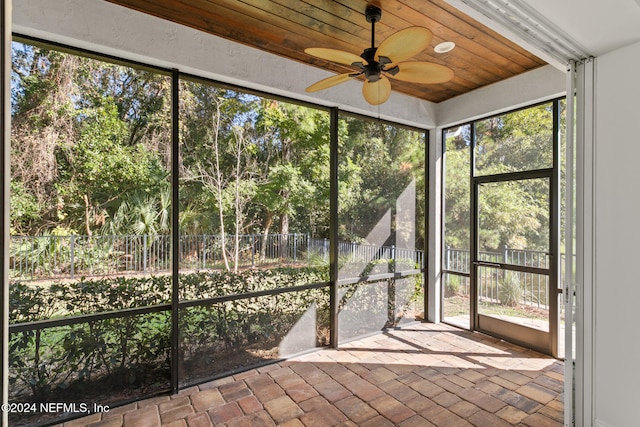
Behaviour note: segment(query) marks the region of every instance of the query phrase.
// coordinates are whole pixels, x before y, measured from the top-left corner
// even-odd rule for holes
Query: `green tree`
[[[552,167],[553,127],[552,108],[551,104],[544,104],[476,122],[476,173],[484,175],[490,174],[548,168]]]
[[[19,234],[23,234],[28,230],[35,228],[35,224],[41,221],[41,209],[34,195],[29,193],[24,187],[23,183],[19,181],[12,181],[10,184],[11,197],[10,226],[12,235]]]
[[[149,151],[142,144],[128,145],[129,130],[125,122],[119,119],[116,105],[110,100],[104,100],[103,107],[79,112],[82,117],[82,124],[79,128],[77,140],[63,146],[58,154],[58,163],[60,167],[60,182],[57,188],[68,211],[75,218],[83,217],[83,228],[87,235],[91,235],[95,226],[103,226],[127,199],[135,194],[140,199],[140,194],[155,195],[166,183],[167,171],[160,163],[157,154]]]
[[[445,170],[444,174],[445,184],[444,192],[445,196],[444,211],[445,245],[457,249],[470,249],[470,222],[471,218],[470,205],[470,144],[470,126],[463,126],[448,134],[445,143]]]
[[[79,58],[57,52],[20,43],[14,42],[12,46],[12,81],[11,166],[12,194],[12,205],[17,207],[29,200],[31,221],[24,221],[25,217],[22,213],[15,215],[12,210],[14,230],[27,234],[37,234],[45,230],[54,228],[60,219],[57,193],[55,189],[59,174],[55,153],[62,142],[74,140],[76,132],[73,117],[73,103],[69,93],[74,93],[73,75],[80,65]]]
[[[424,178],[425,162],[425,140],[424,133],[375,121],[350,118],[343,120],[347,125],[347,131],[342,137],[340,147],[340,180],[345,188],[340,194],[340,238],[357,242],[370,232],[387,212],[392,212],[392,234],[390,243],[396,244],[396,231],[406,232],[407,225],[398,224],[397,219],[399,198],[409,187],[415,185],[416,190],[415,213],[410,227],[416,227],[416,244],[421,245],[424,240],[424,230],[423,221],[418,220],[424,213],[425,182]]]
[[[479,214],[480,228],[480,251],[496,251],[506,247],[521,249],[547,250],[549,241],[549,182],[541,179],[529,179],[504,183],[484,184],[480,186]],[[551,104],[546,104],[475,122],[476,138],[474,152],[476,162],[475,175],[487,175],[548,168],[553,166],[553,121]],[[446,245],[457,248],[468,248],[470,220],[470,185],[469,174],[471,151],[470,126],[465,126],[446,139],[446,179],[445,202]]]
[[[256,122],[258,160],[262,173],[258,179],[260,183],[255,202],[263,208],[263,249],[266,248],[266,238],[275,220],[279,220],[279,232],[284,238],[281,249],[287,249],[286,237],[289,233],[293,217],[296,222],[298,231],[308,230],[313,231],[328,218],[329,156],[329,118],[326,112],[296,105],[268,100],[262,100]]]
[[[153,198],[159,187],[166,186],[170,130],[168,92],[168,80],[165,76],[21,43],[14,42],[12,46],[12,180],[15,188],[20,187],[22,200],[34,200],[40,211],[35,215],[40,220],[29,222],[27,231],[24,221],[19,228],[34,234],[58,227],[83,230],[89,234],[112,219],[121,204],[134,195],[147,194]]]
[[[182,121],[183,125],[181,139],[181,187],[185,190],[182,204],[189,207],[183,218],[188,229],[207,224],[220,235],[223,243],[223,257],[226,269],[231,269],[226,246],[228,232],[233,232],[233,244],[230,250],[233,254],[234,270],[238,268],[240,242],[239,237],[248,227],[248,209],[256,189],[254,178],[256,172],[254,150],[252,146],[253,124],[253,110],[258,98],[229,90],[199,83],[186,81],[182,85]]]

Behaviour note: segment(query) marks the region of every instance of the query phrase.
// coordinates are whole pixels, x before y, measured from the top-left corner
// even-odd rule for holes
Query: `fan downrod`
[[[365,15],[367,22],[372,23],[371,47],[364,50],[364,51],[360,56],[365,60],[366,64],[359,62],[355,62],[351,65],[358,67],[362,72],[351,74],[351,77],[355,77],[359,75],[363,74],[368,82],[372,83],[380,80],[382,71],[386,71],[392,75],[396,75],[399,71],[397,66],[393,67],[390,69],[385,69],[385,65],[392,62],[388,57],[380,57],[378,61],[375,60],[375,55],[377,48],[375,45],[375,23],[379,22],[382,13],[380,8],[376,6],[370,5],[365,9]]]

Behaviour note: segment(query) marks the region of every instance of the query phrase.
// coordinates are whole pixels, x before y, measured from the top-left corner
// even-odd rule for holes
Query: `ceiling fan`
[[[361,75],[365,77],[362,91],[365,100],[372,105],[378,105],[387,101],[391,93],[391,84],[387,76],[400,80],[414,83],[431,84],[443,83],[449,81],[454,75],[453,71],[447,67],[438,64],[426,62],[403,62],[422,51],[428,46],[432,38],[432,31],[422,27],[409,27],[390,36],[381,43],[379,47],[375,47],[375,23],[379,22],[382,14],[381,9],[370,4],[365,11],[366,20],[372,24],[371,48],[366,48],[360,56],[346,51],[326,48],[306,48],[304,53],[323,59],[358,68],[358,72],[341,74],[321,80],[306,88],[306,92],[314,92],[332,87]]]

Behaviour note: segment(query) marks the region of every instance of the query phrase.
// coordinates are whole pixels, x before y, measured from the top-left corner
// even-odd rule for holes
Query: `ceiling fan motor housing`
[[[367,22],[371,23],[375,22],[379,22],[381,18],[381,13],[382,15],[381,9],[375,6],[371,5],[370,5],[366,7],[365,11],[365,15]]]
[[[374,59],[377,48],[374,47],[365,49],[361,56],[366,62],[366,65],[362,66],[364,75],[369,82],[374,82],[379,80],[381,74],[382,68],[379,62]]]

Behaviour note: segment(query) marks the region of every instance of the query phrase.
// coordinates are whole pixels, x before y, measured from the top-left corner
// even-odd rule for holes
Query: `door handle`
[[[497,268],[502,268],[501,264],[499,263],[490,262],[484,261],[476,261],[475,260],[474,265],[481,266]]]

